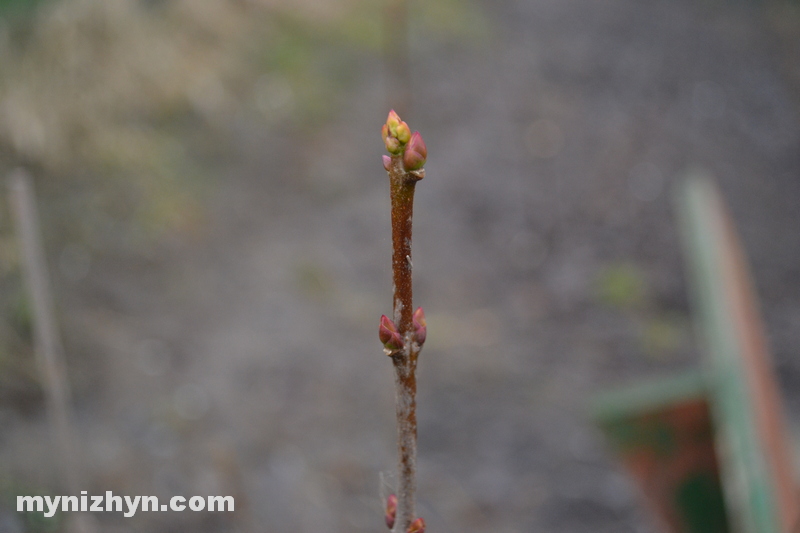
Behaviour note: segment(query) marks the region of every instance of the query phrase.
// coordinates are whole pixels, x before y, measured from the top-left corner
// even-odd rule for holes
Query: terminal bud
[[[397,129],[403,121],[402,121],[397,113],[392,108],[388,115],[385,123],[387,127],[392,135],[396,136]]]
[[[395,111],[391,110],[385,123],[382,128],[382,135],[386,148],[391,154],[398,155],[402,153],[405,146],[410,141],[412,136],[410,129],[406,123],[402,121]]]
[[[409,142],[411,135],[410,129],[406,122],[402,121],[397,113],[393,110],[391,110],[387,118],[386,124],[391,135],[395,137],[404,145]]]

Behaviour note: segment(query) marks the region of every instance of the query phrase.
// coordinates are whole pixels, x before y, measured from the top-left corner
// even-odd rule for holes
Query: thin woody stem
[[[378,336],[384,344],[386,354],[391,357],[395,368],[396,408],[398,439],[398,463],[399,485],[395,500],[387,501],[386,522],[397,533],[407,533],[410,528],[419,533],[424,533],[424,520],[416,518],[414,509],[417,435],[416,402],[416,371],[418,356],[427,331],[423,312],[421,308],[414,312],[412,302],[412,264],[411,253],[413,202],[416,182],[424,177],[427,149],[419,132],[412,133],[407,124],[392,109],[380,131],[386,148],[392,156],[383,155],[383,165],[389,174],[391,198],[393,293],[393,321],[382,315]]]
[[[394,156],[389,171],[391,186],[392,223],[394,302],[393,317],[404,343],[404,348],[391,356],[395,367],[396,408],[398,439],[399,478],[397,516],[393,532],[404,533],[415,518],[416,464],[417,431],[416,408],[416,370],[419,345],[413,341],[412,270],[411,252],[413,201],[417,178],[403,170],[401,157]]]
[[[415,373],[416,361],[412,362],[411,358],[396,356],[395,361],[396,408],[398,440],[398,469],[399,477],[397,515],[394,529],[395,533],[405,533],[415,516],[416,466],[417,431],[416,408],[416,378]]]
[[[392,166],[390,171],[392,216],[392,240],[393,248],[392,263],[394,288],[393,319],[402,337],[411,331],[413,310],[412,303],[412,268],[411,253],[412,231],[413,203],[416,180],[410,177],[402,168],[401,157],[397,156],[392,159]]]

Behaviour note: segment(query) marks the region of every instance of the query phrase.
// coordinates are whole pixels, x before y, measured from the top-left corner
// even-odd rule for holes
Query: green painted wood
[[[769,372],[763,346],[753,346],[753,341],[761,341],[758,321],[740,250],[718,191],[709,178],[699,173],[693,173],[686,182],[679,199],[681,229],[699,330],[707,353],[706,364],[711,404],[715,423],[725,497],[734,533],[788,533],[787,523],[794,510],[780,504],[786,501],[786,483],[776,471],[774,449],[780,449],[780,427],[765,427],[764,418],[779,418],[774,382]]]
[[[619,389],[603,393],[593,397],[590,412],[593,419],[600,424],[626,417],[637,416],[645,412],[655,411],[668,405],[694,398],[704,398],[707,393],[706,377],[701,371],[692,371],[685,373],[663,378],[647,380]]]
[[[698,371],[686,374],[642,382],[633,386],[599,395],[593,399],[591,410],[594,419],[606,436],[612,448],[629,471],[644,495],[650,508],[666,530],[672,533],[730,533],[719,473],[719,462],[716,454],[713,424],[707,394],[705,377]]]

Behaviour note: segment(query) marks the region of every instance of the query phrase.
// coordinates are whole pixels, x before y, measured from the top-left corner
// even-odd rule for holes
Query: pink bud
[[[388,528],[393,529],[396,517],[397,507],[397,499],[396,495],[392,494],[387,498],[385,514],[385,521]]]
[[[407,529],[407,533],[425,533],[425,523],[422,518],[418,518],[412,522]]]
[[[397,350],[403,348],[403,341],[394,323],[389,318],[382,314],[380,321],[379,332],[379,338],[386,348],[390,350]]]
[[[384,155],[383,154],[382,159],[384,169],[388,172],[391,170],[391,165],[392,161],[390,156]]]
[[[414,337],[418,344],[420,345],[424,344],[426,338],[427,326],[423,309],[420,306],[414,313],[412,319],[412,324],[414,331]]]
[[[425,164],[427,156],[427,149],[423,139],[419,132],[415,131],[410,139],[403,155],[403,166],[406,171],[412,171],[421,169]]]

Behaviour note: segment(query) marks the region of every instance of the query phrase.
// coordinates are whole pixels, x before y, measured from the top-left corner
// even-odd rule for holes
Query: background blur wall
[[[395,468],[392,372],[376,337],[378,317],[391,306],[388,186],[380,162],[379,128],[401,89],[411,92],[404,119],[423,133],[429,149],[427,176],[417,187],[414,254],[416,304],[424,306],[431,326],[420,369],[419,511],[433,531],[655,532],[636,494],[584,414],[590,393],[692,367],[698,360],[672,207],[672,189],[689,168],[701,167],[718,177],[749,252],[790,414],[798,419],[800,367],[794,354],[800,343],[800,240],[797,236],[800,183],[800,16],[796,3],[668,0],[409,1],[407,38],[386,43],[392,11],[380,0],[282,2],[277,0],[8,0],[0,5],[0,175],[24,166],[34,177],[68,359],[91,493],[157,495],[236,494],[237,513],[140,513],[130,520],[113,513],[98,516],[104,531],[371,531],[382,525],[379,474]],[[3,191],[0,207],[0,531],[53,531],[59,524],[15,513],[16,494],[62,494],[52,460],[40,385],[32,358],[30,313]],[[409,76],[399,85],[386,61],[407,45]]]

